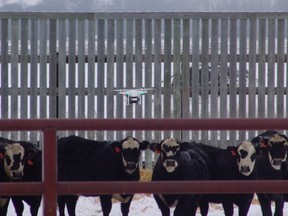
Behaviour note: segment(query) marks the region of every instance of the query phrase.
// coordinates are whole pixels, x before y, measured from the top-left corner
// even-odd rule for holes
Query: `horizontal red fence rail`
[[[89,195],[105,193],[233,193],[238,192],[242,193],[253,192],[288,192],[288,181],[250,181],[202,181],[152,182],[68,182],[57,182],[56,145],[56,139],[57,131],[70,130],[264,130],[268,129],[283,130],[288,129],[288,118],[282,119],[34,119],[0,120],[0,131],[43,131],[44,135],[43,156],[43,183],[1,183],[0,191],[0,195],[43,194],[43,212],[44,216],[52,216],[56,215],[57,203],[57,194],[81,194]]]
[[[288,129],[288,118],[277,119],[273,118],[261,119],[240,119],[237,118],[233,119],[34,119],[0,120],[0,131],[23,130],[29,131],[38,130],[42,131],[46,129],[52,128],[59,131],[60,130],[252,130],[283,129]]]

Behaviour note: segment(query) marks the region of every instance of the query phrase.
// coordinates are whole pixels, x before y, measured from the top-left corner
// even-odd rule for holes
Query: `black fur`
[[[122,159],[122,152],[121,145],[126,140],[112,142],[104,141],[97,141],[85,139],[77,136],[71,136],[67,137],[61,138],[58,141],[58,173],[59,181],[138,181],[140,178],[139,166],[133,174],[128,174],[125,170]],[[75,216],[75,209],[78,196],[72,195],[58,196],[58,203],[60,216],[65,216],[64,210],[66,204],[67,206],[69,216]],[[112,200],[111,202],[112,195],[103,195],[99,194],[103,213],[104,216],[109,216],[112,206]],[[122,215],[127,216],[129,212],[129,208],[133,197],[131,194],[129,201],[125,203],[121,203],[121,207]],[[147,148],[148,143],[142,141],[141,145],[143,150]],[[138,159],[140,152],[140,148],[139,151],[132,153],[127,153],[130,155],[135,153]]]

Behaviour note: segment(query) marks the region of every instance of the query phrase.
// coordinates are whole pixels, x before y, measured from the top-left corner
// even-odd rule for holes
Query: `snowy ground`
[[[160,210],[158,208],[156,203],[151,195],[136,194],[130,208],[130,216],[161,216]],[[101,208],[98,197],[80,197],[78,201],[76,214],[80,216],[101,216],[102,214]],[[209,211],[209,216],[224,216],[223,211],[220,205],[216,204],[211,204]],[[261,215],[260,205],[256,204],[252,204],[249,211],[249,216],[257,216]],[[115,202],[112,209],[111,216],[121,216],[120,207],[120,203]],[[10,204],[8,214],[8,216],[12,216],[15,215],[13,206],[14,205]],[[24,216],[30,216],[29,211],[29,207],[25,204],[25,209]],[[288,216],[288,203],[286,203],[284,210],[284,216]],[[42,212],[40,208],[38,216],[42,216]],[[237,215],[237,208],[235,208],[235,215]],[[197,213],[197,216],[200,216],[200,213]]]

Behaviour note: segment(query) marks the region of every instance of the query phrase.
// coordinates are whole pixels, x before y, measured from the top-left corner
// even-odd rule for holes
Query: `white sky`
[[[42,2],[44,0],[0,0],[0,6],[11,4],[20,3],[23,5],[28,6],[33,6],[38,4]]]

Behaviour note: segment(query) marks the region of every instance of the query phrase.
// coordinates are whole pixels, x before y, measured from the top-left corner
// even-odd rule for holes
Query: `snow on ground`
[[[130,214],[128,215],[135,216],[161,216],[160,210],[159,210],[155,201],[152,195],[136,194],[130,208]],[[102,214],[99,198],[95,197],[83,197],[81,196],[78,201],[76,209],[76,214],[80,216],[101,216]],[[208,216],[223,216],[224,214],[221,205],[217,204],[212,204],[211,203]],[[261,215],[260,205],[256,204],[251,205],[248,216],[257,216]],[[116,202],[112,205],[112,210],[110,216],[120,216],[121,214],[120,207],[120,203]],[[15,216],[14,206],[10,203],[8,212],[8,216]],[[29,207],[25,204],[24,216],[30,216],[29,211]],[[288,216],[288,203],[285,203],[284,211],[284,216]],[[42,216],[42,212],[40,208],[38,216]],[[235,208],[235,215],[238,215],[236,206]],[[198,211],[197,216],[201,215]],[[274,204],[273,206],[272,206],[274,211]],[[171,213],[173,210],[171,208]]]

